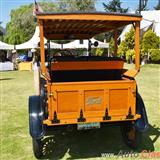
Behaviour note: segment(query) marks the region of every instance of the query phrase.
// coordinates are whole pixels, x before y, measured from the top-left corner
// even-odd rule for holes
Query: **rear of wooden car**
[[[133,15],[94,13],[68,13],[64,14],[43,14],[37,15],[40,29],[41,68],[40,87],[40,95],[29,97],[30,133],[33,139],[33,147],[35,156],[39,159],[42,155],[42,144],[44,136],[47,135],[48,128],[50,128],[54,131],[60,128],[63,129],[75,127],[79,130],[101,128],[102,126],[107,127],[107,124],[117,124],[121,125],[122,134],[126,144],[133,148],[137,146],[139,142],[140,133],[146,131],[148,127],[148,121],[143,101],[138,92],[137,85],[134,78],[140,69],[139,42],[139,36],[141,16]],[[50,40],[60,39],[89,39],[96,35],[110,30],[114,30],[115,48],[114,57],[86,56],[81,56],[77,57],[73,56],[55,56],[48,62],[48,66],[45,65],[45,58],[44,37]],[[124,69],[124,63],[123,59],[116,57],[117,51],[117,29],[129,24],[133,24],[135,31],[135,69],[131,70]]]
[[[76,61],[58,62],[56,61],[52,63],[52,73],[53,81],[47,84],[48,100],[48,105],[49,117],[43,123],[49,125],[55,126],[53,125],[77,124],[85,122],[85,123],[100,122],[110,122],[131,120],[135,120],[141,116],[136,113],[136,84],[135,80],[129,80],[121,76],[123,69],[123,61],[119,59],[120,60],[86,61]],[[114,67],[111,66],[115,63]]]

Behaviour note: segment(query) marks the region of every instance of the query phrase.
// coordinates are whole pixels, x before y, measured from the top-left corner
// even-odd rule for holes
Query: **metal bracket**
[[[78,118],[78,122],[85,122],[86,120],[87,119],[83,117],[83,113],[82,108],[80,112],[80,117]]]
[[[55,95],[51,92],[52,93],[48,93],[48,96],[51,97]]]
[[[55,110],[54,112],[54,116],[52,122],[53,123],[60,123],[60,121],[57,117],[57,114]]]
[[[134,117],[134,115],[132,115],[131,107],[130,107],[128,112],[128,116],[127,114],[126,119],[133,119]]]
[[[111,116],[109,116],[108,112],[108,108],[106,108],[105,115],[103,118],[103,120],[111,120]]]

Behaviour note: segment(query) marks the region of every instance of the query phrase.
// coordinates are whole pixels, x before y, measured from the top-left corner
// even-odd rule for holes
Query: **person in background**
[[[32,57],[33,70],[34,76],[34,85],[35,93],[36,95],[40,95],[40,65],[38,59],[38,54],[36,53],[36,49],[32,48],[34,49],[31,49]]]
[[[36,49],[32,48],[31,51],[32,55],[32,59],[33,65],[36,61],[37,63],[37,56],[38,56],[36,52]]]
[[[28,61],[32,61],[33,55],[32,51],[30,49],[28,52]]]
[[[18,70],[18,63],[17,62],[18,54],[16,50],[12,50],[12,58],[13,68],[14,70]]]

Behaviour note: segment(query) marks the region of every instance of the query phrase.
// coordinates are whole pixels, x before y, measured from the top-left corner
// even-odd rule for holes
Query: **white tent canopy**
[[[17,45],[16,46],[16,50],[25,49],[37,48],[39,41],[39,29],[37,26],[34,34],[32,38],[28,41],[24,43]]]
[[[28,41],[22,44],[16,45],[16,48],[17,50],[24,49],[39,48],[40,36],[39,35],[40,31],[39,33],[39,27],[37,26],[35,30],[35,32],[32,38]],[[50,42],[50,47],[53,48],[59,48],[60,50],[61,46],[62,45],[52,42]],[[44,42],[46,45],[47,41],[44,37]]]
[[[14,49],[14,45],[10,45],[6,43],[0,41],[0,50],[10,50]]]
[[[82,48],[86,48],[87,50],[88,46],[88,40],[85,39],[85,40],[80,41],[82,40],[76,40],[72,42],[65,44],[63,46],[64,49],[73,49]],[[102,42],[97,40],[93,38],[89,40],[91,40],[91,43],[94,43],[96,40],[98,42],[98,46],[96,47],[93,46],[93,48],[109,48],[109,44],[107,43]]]
[[[54,49],[67,49],[67,48],[71,49],[82,48],[86,48],[87,50],[88,46],[88,40],[83,40],[83,41],[82,45],[80,40],[76,40],[69,43],[65,44],[59,44],[52,42],[50,42],[50,48],[52,49],[56,48]],[[32,38],[28,41],[22,44],[16,45],[16,48],[17,50],[24,49],[39,48],[40,37],[39,35],[40,31],[39,33],[39,27],[37,26],[35,30],[35,32]],[[102,42],[98,41],[98,46],[96,47],[99,48],[109,48],[109,44],[107,43]],[[93,43],[96,41],[93,37],[91,40],[92,44]],[[47,43],[47,39],[45,38],[44,37],[44,41],[45,45]]]
[[[160,10],[157,10],[153,11],[142,11],[141,13],[143,18],[141,22],[141,25],[140,26],[141,32],[144,32],[148,30],[148,29],[152,29],[153,31],[154,32],[155,32],[157,36],[160,36]],[[132,26],[133,25],[129,25],[125,27],[121,35],[120,36],[121,40],[124,40],[125,36],[126,33],[129,32]]]

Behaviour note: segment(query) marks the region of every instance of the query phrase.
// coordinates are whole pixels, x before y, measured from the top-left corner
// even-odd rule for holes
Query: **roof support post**
[[[138,21],[136,22],[135,23],[135,68],[138,72],[140,69],[140,22]]]
[[[44,40],[44,34],[43,25],[43,21],[41,20],[39,21],[40,35],[40,46],[41,50],[40,48],[41,62],[41,71],[44,76],[46,73],[45,59],[45,55]]]
[[[118,55],[117,54],[118,46],[117,44],[118,32],[117,28],[115,29],[114,30],[114,56]]]

